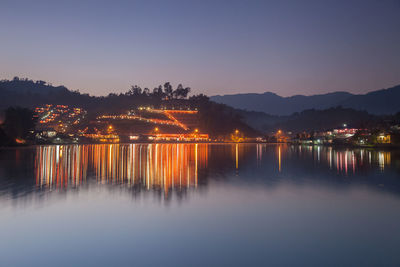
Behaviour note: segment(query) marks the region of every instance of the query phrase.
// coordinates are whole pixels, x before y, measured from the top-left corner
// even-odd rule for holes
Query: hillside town
[[[65,105],[45,105],[47,106],[35,108],[35,116],[40,121],[32,132],[35,142],[44,143],[109,143],[132,142],[155,142],[161,141],[184,142],[206,142],[211,141],[208,134],[200,130],[198,126],[198,110],[182,109],[155,109],[151,107],[141,107],[129,110],[125,114],[99,115],[92,119],[85,118],[87,112],[81,108],[70,108]]]
[[[386,129],[369,129],[353,128],[344,123],[339,127],[325,131],[307,132],[297,132],[278,130],[265,134],[260,133],[258,137],[248,136],[240,129],[231,129],[230,135],[220,136],[211,136],[199,127],[198,120],[198,110],[194,109],[164,108],[157,109],[149,106],[144,106],[128,110],[124,113],[118,114],[104,114],[91,118],[87,118],[87,111],[82,108],[65,105],[47,105],[36,107],[34,117],[38,119],[35,129],[30,132],[30,141],[34,143],[52,143],[56,144],[67,143],[120,143],[143,142],[209,142],[264,143],[287,143],[307,145],[328,145],[367,146],[390,146],[399,144],[400,136],[400,125],[394,125]]]

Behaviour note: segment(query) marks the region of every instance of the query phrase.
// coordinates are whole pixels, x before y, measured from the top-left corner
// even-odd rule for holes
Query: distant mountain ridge
[[[218,103],[222,103],[233,107],[250,111],[258,111],[273,115],[290,115],[294,113],[309,109],[326,109],[339,106],[366,111],[370,113],[379,115],[386,114],[393,114],[400,111],[400,85],[391,88],[378,90],[365,94],[358,95],[345,92],[336,92],[311,96],[297,95],[289,97],[282,97],[274,93],[266,92],[262,94],[252,93],[243,94],[221,95],[211,96],[210,99]]]

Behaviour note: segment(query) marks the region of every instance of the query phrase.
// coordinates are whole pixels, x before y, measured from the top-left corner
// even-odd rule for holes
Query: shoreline
[[[116,145],[145,144],[206,144],[215,144],[220,145],[227,144],[225,145],[242,144],[249,144],[253,145],[257,144],[274,145],[291,145],[313,147],[327,147],[349,149],[375,149],[396,150],[400,150],[400,145],[387,144],[371,145],[365,145],[343,144],[305,144],[289,142],[282,143],[274,142],[227,142],[219,141],[211,142],[213,141],[201,142],[171,142],[165,141],[163,142],[128,142],[114,143],[110,142],[98,143],[93,142],[81,143],[54,143],[32,144],[28,144],[5,146],[0,146],[0,150],[3,149],[22,148],[26,148],[40,146],[55,146],[60,145],[64,146],[79,145]]]

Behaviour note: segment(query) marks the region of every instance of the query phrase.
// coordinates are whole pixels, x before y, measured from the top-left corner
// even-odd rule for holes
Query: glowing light
[[[139,136],[137,135],[133,135],[129,136],[129,139],[132,140],[138,140],[139,138]]]
[[[24,144],[27,142],[25,140],[20,138],[16,138],[15,141],[17,144]]]
[[[278,149],[278,167],[280,173],[281,171],[281,146],[279,146]]]
[[[238,169],[239,158],[238,145],[239,144],[236,144],[235,149],[235,153],[236,165],[236,169]]]
[[[145,121],[149,123],[160,124],[164,124],[177,126],[185,130],[189,130],[188,126],[183,123],[177,119],[174,115],[175,114],[196,114],[199,112],[196,110],[165,110],[153,109],[149,107],[139,107],[138,110],[146,110],[146,112],[157,113],[164,114],[169,120],[156,119],[150,118],[142,117],[138,115],[128,115],[124,114],[120,115],[106,115],[98,116],[97,119],[111,119],[118,120],[116,119],[123,120],[136,120]]]

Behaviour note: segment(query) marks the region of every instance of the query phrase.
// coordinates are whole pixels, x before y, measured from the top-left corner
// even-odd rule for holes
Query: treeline
[[[310,109],[294,113],[289,116],[276,116],[270,115],[260,112],[250,112],[239,110],[237,110],[247,124],[263,132],[275,132],[279,129],[284,131],[299,132],[325,131],[337,128],[342,128],[345,123],[349,128],[370,129],[388,129],[394,125],[400,125],[400,112],[393,115],[374,115],[365,111],[361,111],[350,108],[344,108],[340,106],[321,110],[314,109]]]
[[[82,107],[89,110],[98,110],[105,109],[105,105],[109,111],[116,112],[125,109],[134,107],[138,105],[152,105],[156,106],[160,105],[163,100],[176,100],[187,99],[191,89],[180,84],[175,88],[168,82],[156,87],[152,91],[148,88],[142,88],[137,85],[132,85],[130,89],[123,93],[118,94],[112,93],[106,96],[102,96],[98,97],[79,92],[79,90],[73,91],[68,89],[64,86],[59,86],[55,87],[44,81],[35,81],[24,78],[15,77],[13,80],[0,80],[0,96],[3,100],[0,104],[0,108],[5,108],[9,106],[19,106],[31,108],[41,105],[50,103],[55,104],[63,104]]]
[[[136,85],[131,86],[131,89],[124,95],[133,96],[143,96],[141,95],[155,97],[161,99],[183,99],[187,98],[189,93],[190,93],[191,89],[190,87],[185,87],[184,88],[182,84],[179,84],[175,90],[169,82],[165,82],[164,86],[159,85],[161,86],[156,87],[151,91],[147,87],[143,89],[140,86]],[[116,95],[111,93],[109,96],[112,95]]]

